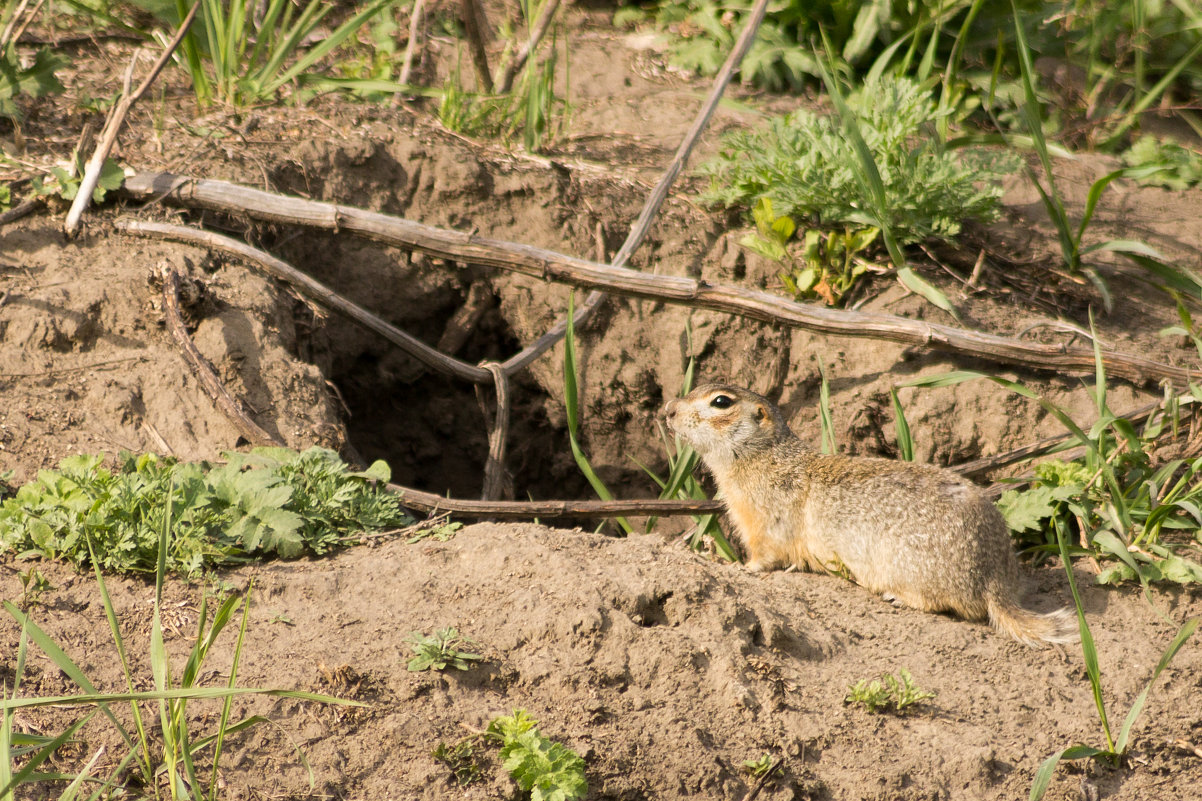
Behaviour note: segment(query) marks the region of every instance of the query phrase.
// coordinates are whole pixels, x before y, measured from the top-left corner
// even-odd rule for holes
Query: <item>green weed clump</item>
[[[744,81],[769,90],[800,89],[806,81],[821,78],[821,68],[810,44],[824,34],[831,42],[833,52],[844,66],[866,70],[875,60],[896,51],[898,43],[909,43],[912,50],[924,44],[933,51],[941,46],[944,53],[952,47],[951,36],[941,41],[937,34],[968,14],[977,18],[982,0],[889,0],[867,3],[856,0],[784,0],[770,6],[756,38],[740,69]],[[753,5],[753,0],[674,0],[659,3],[654,13],[657,25],[670,31],[671,60],[676,66],[707,75],[717,73]],[[930,36],[930,43],[918,41],[920,36]]]
[[[847,106],[873,158],[884,187],[883,209],[859,181],[860,156],[839,119],[802,110],[770,120],[762,129],[734,132],[725,138],[719,155],[700,169],[711,180],[702,200],[727,207],[753,207],[762,199],[768,199],[776,213],[801,221],[815,219],[826,227],[887,225],[900,245],[931,238],[950,239],[958,234],[965,219],[991,220],[997,218],[1002,190],[997,180],[1006,171],[1007,163],[977,150],[954,152],[933,132],[934,124],[951,112],[939,110],[928,92],[909,79],[884,76],[870,81],[847,98]],[[884,220],[866,217],[865,208],[883,214]]]
[[[247,454],[227,452],[228,464],[186,463],[149,454],[122,454],[115,472],[104,467],[102,455],[83,455],[65,458],[57,470],[45,470],[0,505],[0,549],[67,559],[81,565],[94,561],[106,570],[148,572],[155,570],[159,533],[170,501],[174,524],[165,550],[169,570],[192,575],[211,566],[272,554],[285,558],[326,553],[365,532],[412,523],[394,496],[375,485],[391,477],[386,464],[377,462],[364,472],[350,472],[334,452],[315,447],[301,453],[282,448],[258,448]]]
[[[457,628],[449,627],[438,631],[431,635],[425,635],[419,632],[412,632],[405,640],[410,643],[415,656],[408,662],[407,669],[412,672],[418,672],[426,670],[442,670],[453,668],[460,670],[468,670],[473,662],[483,661],[483,656],[458,650],[458,646],[473,643],[470,639],[460,636]]]
[[[903,667],[896,678],[893,674],[885,674],[876,679],[863,680],[848,688],[848,693],[844,700],[848,704],[859,704],[873,714],[891,709],[898,714],[902,714],[911,707],[935,697],[935,693],[923,691],[915,684],[909,671]]]
[[[572,801],[585,797],[588,791],[584,760],[572,750],[543,736],[537,728],[537,722],[523,710],[515,710],[512,715],[496,718],[488,725],[487,736],[501,744],[500,756],[505,769],[523,791],[529,793],[531,801]]]

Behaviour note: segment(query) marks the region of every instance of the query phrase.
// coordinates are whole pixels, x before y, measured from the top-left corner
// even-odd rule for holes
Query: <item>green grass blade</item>
[[[1086,619],[1083,606],[1072,569],[1072,562],[1068,552],[1067,535],[1063,519],[1058,516],[1053,518],[1057,536],[1057,544],[1073,598],[1078,620],[1082,652],[1093,695],[1105,736],[1108,752],[1114,753],[1114,742],[1110,729],[1101,689],[1100,672],[1096,648],[1089,625]]]
[[[1091,757],[1105,755],[1105,752],[1093,747],[1082,745],[1075,745],[1054,754],[1042,763],[1036,773],[1029,797],[1029,801],[1040,801],[1046,792],[1047,788],[1059,762],[1065,760],[1074,760]]]
[[[107,586],[96,559],[90,535],[88,541],[89,557],[101,596],[102,603],[119,658],[122,671],[129,692],[134,692],[133,677],[116,614]],[[152,781],[153,770],[150,761],[149,743],[139,704],[131,703],[131,710],[138,739],[135,745],[126,734],[127,743],[131,748],[131,752],[137,757],[143,780],[147,782]]]
[[[214,753],[212,773],[210,778],[209,795],[211,801],[216,801],[218,785],[218,771],[224,740],[229,732],[229,721],[232,705],[232,697],[227,697],[223,703],[222,710],[219,720]],[[243,650],[249,617],[251,594],[253,587],[253,578],[246,591],[238,637],[235,646],[227,686],[232,689],[235,685],[241,656]]]
[[[895,387],[890,389],[890,395],[895,418],[896,436],[900,458],[904,461],[910,462],[914,461],[914,445],[910,428]]]
[[[100,706],[103,712],[103,706],[111,703],[132,701],[145,702],[185,699],[190,700],[207,700],[224,698],[229,696],[262,695],[285,698],[289,698],[349,706],[366,706],[360,702],[332,697],[306,691],[265,688],[194,687],[190,688],[175,688],[161,691],[157,690],[113,693],[89,693],[74,695],[11,699],[0,702],[0,710],[34,708],[49,706]]]
[[[596,494],[603,500],[613,500],[612,494],[591,466],[579,443],[579,406],[574,321],[574,292],[569,298],[564,345],[564,372],[565,410],[568,424],[569,442],[574,460]],[[619,517],[615,520],[626,534],[633,533],[633,528],[624,517]]]
[[[822,434],[821,443],[821,449],[823,454],[833,454],[838,452],[830,406],[830,394],[829,385],[821,359],[818,363],[820,374],[819,414]]]
[[[1126,752],[1130,732],[1143,707],[1146,702],[1149,692],[1159,676],[1198,627],[1199,619],[1195,617],[1183,624],[1163,654],[1147,683],[1133,704],[1124,722],[1114,749],[1115,753],[1121,756]]]

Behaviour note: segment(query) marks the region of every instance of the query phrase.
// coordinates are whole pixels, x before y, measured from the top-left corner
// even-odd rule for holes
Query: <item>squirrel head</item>
[[[683,398],[670,401],[665,408],[668,427],[694,448],[712,470],[721,470],[740,456],[766,449],[781,440],[792,436],[779,410],[766,398],[743,388],[722,384],[706,384],[695,389]]]

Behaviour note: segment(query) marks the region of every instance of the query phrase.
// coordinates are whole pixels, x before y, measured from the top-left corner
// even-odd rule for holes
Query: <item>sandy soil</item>
[[[665,522],[651,535],[624,539],[530,525],[470,525],[450,540],[355,548],[324,560],[265,564],[219,577],[233,587],[256,586],[241,681],[252,686],[311,689],[366,701],[360,710],[263,699],[240,705],[275,720],[236,737],[221,771],[228,798],[506,798],[514,791],[493,756],[481,782],[460,790],[429,753],[519,706],[586,759],[592,799],[743,798],[751,782],[739,765],[766,752],[787,760],[781,780],[761,798],[898,799],[1007,799],[1026,797],[1036,766],[1056,749],[1103,739],[1079,651],[1027,650],[978,625],[896,608],[835,577],[781,573],[759,576],[694,555],[672,541],[678,528]],[[0,463],[17,484],[72,453],[131,449],[208,459],[245,444],[202,392],[165,331],[150,272],[165,259],[204,288],[189,310],[195,343],[260,426],[296,447],[322,443],[352,458],[387,458],[398,482],[469,498],[480,493],[486,426],[474,388],[437,375],[337,317],[326,317],[246,266],[197,248],[117,235],[109,223],[117,216],[178,216],[160,204],[100,208],[78,241],[63,240],[58,208],[0,229]],[[310,106],[213,115],[198,122],[182,89],[135,111],[118,155],[128,166],[230,180],[588,256],[616,250],[701,100],[705,84],[670,72],[646,37],[613,32],[605,9],[572,11],[572,135],[546,161],[454,137],[412,111],[320,99]],[[1089,423],[1091,406],[1081,377],[1048,376],[866,340],[835,339],[681,307],[614,298],[580,338],[585,446],[602,475],[626,497],[654,494],[635,461],[663,467],[656,415],[679,390],[690,355],[704,378],[736,381],[777,399],[799,435],[816,440],[819,365],[829,377],[839,442],[850,452],[891,454],[895,443],[887,390],[898,382],[955,368],[987,369],[1027,382]],[[474,286],[488,303],[456,355],[469,361],[506,357],[542,333],[565,311],[568,289],[523,277],[435,260],[352,238],[205,214],[191,219],[249,238],[426,341],[438,342]],[[991,254],[975,291],[932,264],[921,269],[954,298],[968,326],[1013,335],[1050,316],[1087,326],[1091,289],[1049,274],[1056,247],[1033,187],[1016,178],[1007,191],[1005,220],[972,237]],[[1202,759],[1182,746],[1202,743],[1202,645],[1193,641],[1164,673],[1134,731],[1131,760],[1118,771],[1077,764],[1059,770],[1048,798],[1202,799]],[[1060,432],[1043,410],[990,386],[969,383],[941,390],[900,390],[922,459],[951,465]],[[1136,589],[1094,587],[1087,564],[1076,566],[1100,650],[1107,702],[1118,725],[1159,657],[1178,622],[1202,612],[1198,591],[1156,588],[1153,609]],[[568,450],[562,399],[562,353],[555,348],[515,383],[509,466],[516,497],[589,497]],[[739,248],[740,221],[695,206],[687,176],[664,208],[632,267],[777,288],[773,267]],[[1202,243],[1198,191],[1174,194],[1119,183],[1098,210],[1097,236],[1140,236],[1197,269]],[[103,689],[124,686],[93,578],[40,564],[56,587],[32,613]],[[74,101],[119,74],[130,53],[117,42],[78,56],[69,94],[30,107],[23,131],[32,161],[64,157],[84,120]],[[1097,320],[1101,336],[1116,347],[1187,365],[1197,354],[1156,334],[1177,319],[1165,299],[1118,265],[1109,271],[1117,307]],[[487,661],[466,673],[408,673],[406,635],[453,625],[477,642]],[[848,684],[904,668],[937,699],[906,717],[872,715],[842,703]],[[113,579],[110,588],[145,682],[150,588],[139,579]],[[953,322],[885,278],[866,290],[865,308]],[[1025,569],[1032,605],[1048,611],[1069,600],[1062,570],[1055,562]],[[168,594],[179,623],[172,650],[185,652],[203,587],[172,581]],[[1075,211],[1109,162],[1084,158],[1059,165]],[[24,692],[69,692],[63,676],[38,655]],[[114,736],[95,724],[60,759],[67,770]],[[712,151],[719,131],[756,120],[743,106],[721,110],[701,149]],[[1158,396],[1157,388],[1114,384],[1110,404],[1124,410]],[[17,724],[30,732],[60,729],[71,710],[23,713]],[[2,597],[19,596],[18,561],[0,560]],[[232,642],[223,638],[213,656],[213,684],[223,680]],[[0,624],[5,654],[14,654],[19,630],[6,615]],[[734,89],[745,105],[774,106],[782,101]],[[1058,331],[1036,327],[1027,336],[1065,339]],[[314,769],[312,790],[294,744]],[[0,679],[11,677],[11,657],[0,657]]]

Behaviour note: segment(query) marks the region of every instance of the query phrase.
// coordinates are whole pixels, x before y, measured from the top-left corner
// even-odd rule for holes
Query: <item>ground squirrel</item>
[[[764,397],[735,386],[708,384],[666,405],[668,426],[697,451],[714,478],[748,556],[747,568],[756,571],[792,566],[842,575],[893,601],[930,612],[948,611],[972,621],[987,619],[996,628],[1028,646],[1073,641],[1077,636],[1074,614],[1065,609],[1042,615],[1025,610],[1017,603],[1018,569],[1006,523],[994,505],[979,489],[954,472],[939,467],[885,459],[821,454],[807,447],[791,432],[779,410]]]

